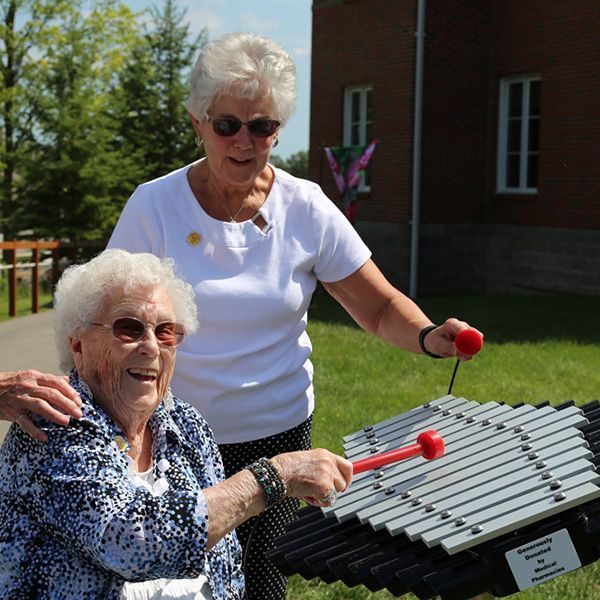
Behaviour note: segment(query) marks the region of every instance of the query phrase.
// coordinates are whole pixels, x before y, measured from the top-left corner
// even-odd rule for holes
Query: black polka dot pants
[[[287,579],[266,557],[265,553],[274,548],[274,540],[284,532],[286,524],[294,519],[300,502],[294,498],[289,498],[235,529],[242,548],[244,559],[244,570],[248,600],[285,600]],[[280,453],[310,449],[311,445],[312,416],[296,427],[274,436],[243,443],[219,445],[227,477],[231,476],[262,456],[270,458]]]

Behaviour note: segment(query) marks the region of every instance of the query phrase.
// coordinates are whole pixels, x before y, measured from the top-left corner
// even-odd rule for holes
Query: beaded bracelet
[[[243,468],[252,472],[261,487],[265,497],[266,508],[269,508],[285,499],[287,492],[286,485],[274,464],[265,457],[261,457],[256,461]]]
[[[269,472],[271,480],[275,488],[279,498],[274,501],[276,503],[285,498],[287,493],[287,489],[285,483],[278,470],[272,462],[266,458],[259,459],[261,463]]]

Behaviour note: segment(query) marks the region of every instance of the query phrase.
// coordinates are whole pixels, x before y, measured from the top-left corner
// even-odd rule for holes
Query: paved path
[[[25,369],[30,368],[49,373],[60,374],[57,355],[54,345],[53,334],[53,310],[46,310],[38,314],[10,319],[0,323],[0,371]],[[6,421],[0,421],[0,441],[3,439],[9,425]]]

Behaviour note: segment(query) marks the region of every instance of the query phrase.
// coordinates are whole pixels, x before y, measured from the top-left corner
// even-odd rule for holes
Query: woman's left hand
[[[441,325],[427,334],[424,340],[424,344],[427,350],[431,353],[445,358],[454,356],[464,361],[469,360],[474,356],[464,354],[458,351],[455,340],[459,333],[468,329],[474,329],[466,322],[453,318],[449,318]],[[483,333],[476,330],[482,337],[483,339]]]

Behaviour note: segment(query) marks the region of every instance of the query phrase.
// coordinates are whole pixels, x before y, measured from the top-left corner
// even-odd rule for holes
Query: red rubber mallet
[[[481,349],[483,345],[483,337],[476,329],[467,329],[460,332],[455,339],[455,344],[459,352],[465,355],[472,356],[478,353]]]
[[[380,454],[380,455],[359,460],[353,463],[353,473],[356,474],[415,456],[422,455],[425,459],[430,460],[438,458],[444,454],[445,448],[444,442],[442,436],[434,430],[428,430],[420,434],[417,438],[417,443]]]

